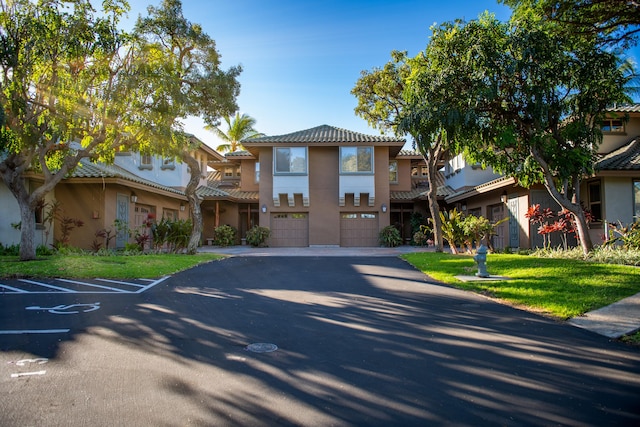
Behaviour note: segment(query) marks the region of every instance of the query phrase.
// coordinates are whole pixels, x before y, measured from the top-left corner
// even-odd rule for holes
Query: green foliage
[[[418,246],[428,246],[434,243],[432,239],[432,230],[426,225],[420,225],[418,230],[413,234],[413,243]]]
[[[181,252],[187,247],[192,227],[192,223],[190,219],[186,220],[173,220],[163,217],[161,220],[153,224],[151,228],[153,244],[156,252],[164,250],[171,253],[177,253]]]
[[[402,244],[402,239],[399,231],[394,225],[390,225],[385,227],[380,231],[379,236],[379,241],[380,245],[387,247],[396,247]]]
[[[17,256],[19,253],[19,245],[15,244],[4,246],[1,242],[0,245],[0,255],[5,256]]]
[[[640,250],[640,222],[636,222],[624,227],[621,223],[615,224],[609,224],[609,234],[607,242],[605,242],[605,246],[620,246],[624,249],[631,250]]]
[[[533,256],[490,254],[487,261],[488,269],[492,274],[512,278],[508,281],[482,282],[461,282],[454,276],[462,274],[472,274],[476,269],[472,257],[438,253],[414,253],[401,256],[414,266],[436,280],[460,288],[474,291],[510,302],[522,307],[528,307],[537,312],[543,312],[563,319],[580,315],[588,311],[599,308],[640,292],[640,284],[636,267],[579,261],[568,262],[564,259],[541,258]]]
[[[253,247],[262,247],[266,246],[266,240],[270,237],[271,233],[270,229],[266,227],[255,226],[247,231],[246,236],[246,242]]]
[[[237,111],[233,119],[229,116],[224,116],[223,118],[227,125],[227,131],[225,132],[218,127],[206,126],[206,129],[211,130],[221,139],[226,142],[216,147],[216,150],[223,153],[226,152],[233,152],[244,149],[240,141],[260,137],[265,135],[253,129],[256,123],[255,119],[245,114],[240,115]]]
[[[440,217],[442,224],[442,231],[443,237],[448,243],[453,254],[457,254],[459,245],[463,244],[465,237],[463,225],[463,214],[455,209],[447,212],[443,211],[439,212]]]
[[[27,278],[32,277],[43,278],[47,277],[60,278],[93,278],[98,277],[116,279],[144,278],[155,279],[187,269],[199,264],[223,258],[219,255],[211,254],[186,255],[182,254],[153,254],[143,255],[135,249],[128,253],[120,253],[116,255],[111,251],[108,256],[101,257],[90,254],[79,255],[77,254],[55,255],[44,258],[40,258],[27,263],[18,261],[17,256],[0,256],[0,278],[15,277]]]
[[[224,247],[234,245],[236,241],[236,237],[237,233],[236,229],[228,225],[222,225],[215,228],[214,233],[214,243],[215,245]]]

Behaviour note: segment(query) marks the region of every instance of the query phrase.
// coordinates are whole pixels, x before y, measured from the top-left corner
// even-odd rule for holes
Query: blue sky
[[[241,64],[244,70],[239,78],[242,90],[238,100],[240,111],[257,119],[256,130],[269,135],[280,135],[325,124],[373,135],[380,134],[353,112],[357,102],[350,92],[362,71],[382,66],[389,61],[391,50],[406,50],[412,57],[427,46],[431,25],[459,18],[471,20],[486,10],[495,13],[498,19],[508,20],[511,10],[493,0],[392,0],[182,0],[184,17],[192,22],[201,24],[207,34],[215,40],[222,59],[222,68]],[[191,119],[185,123],[186,130],[214,148],[220,143],[212,132],[203,129],[203,121]],[[130,0],[132,19],[146,12],[146,5],[160,5],[160,0]]]

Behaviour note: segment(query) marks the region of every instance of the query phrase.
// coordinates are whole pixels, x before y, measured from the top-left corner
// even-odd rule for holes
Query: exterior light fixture
[[[267,212],[267,208],[266,204],[263,204],[261,208],[262,213],[266,213]]]
[[[137,203],[138,197],[134,192],[132,192],[130,197],[131,203]]]
[[[181,202],[180,205],[180,211],[185,211],[186,206],[185,205],[185,204]]]
[[[461,205],[461,209],[463,212],[467,210],[467,206],[466,203],[464,203]]]
[[[505,191],[503,191],[502,196],[501,194],[500,199],[502,203],[506,203],[507,201],[507,192]]]
[[[382,212],[385,213],[387,212],[387,206],[386,204],[382,204],[381,207]]]

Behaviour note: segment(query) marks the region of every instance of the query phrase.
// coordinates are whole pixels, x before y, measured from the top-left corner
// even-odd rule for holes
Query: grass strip
[[[456,275],[473,275],[478,270],[471,256],[440,253],[413,253],[402,255],[404,259],[426,274],[438,281],[459,288],[484,294],[549,315],[564,319],[571,318],[610,304],[640,292],[640,271],[638,267],[596,263],[574,260],[541,258],[530,256],[503,254],[490,254],[487,261],[488,271],[491,275],[505,276],[513,279],[508,281],[463,282],[455,278]]]
[[[118,256],[56,255],[48,257],[41,257],[33,261],[20,262],[18,257],[0,257],[0,278],[26,278],[30,277],[47,278],[97,278],[125,279],[140,278],[157,278],[191,268],[197,265],[223,258],[223,256],[206,253],[200,253],[195,255],[169,254],[129,256]]]

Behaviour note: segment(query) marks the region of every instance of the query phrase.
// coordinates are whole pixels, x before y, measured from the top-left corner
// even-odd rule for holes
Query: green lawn
[[[219,255],[202,253],[194,255],[171,254],[128,256],[59,255],[40,257],[36,261],[20,262],[18,257],[5,256],[0,258],[0,278],[17,277],[23,278],[28,277],[85,278],[93,278],[97,277],[117,279],[138,278],[156,278],[181,271],[203,263],[223,258]]]
[[[455,278],[456,275],[474,275],[477,268],[471,256],[436,253],[412,253],[402,257],[429,276],[441,282],[463,289],[478,292],[557,317],[566,319],[606,305],[640,292],[640,271],[639,267],[593,263],[575,260],[540,258],[532,256],[497,254],[489,254],[487,264],[489,274],[509,277],[514,280],[493,282],[463,282]]]

